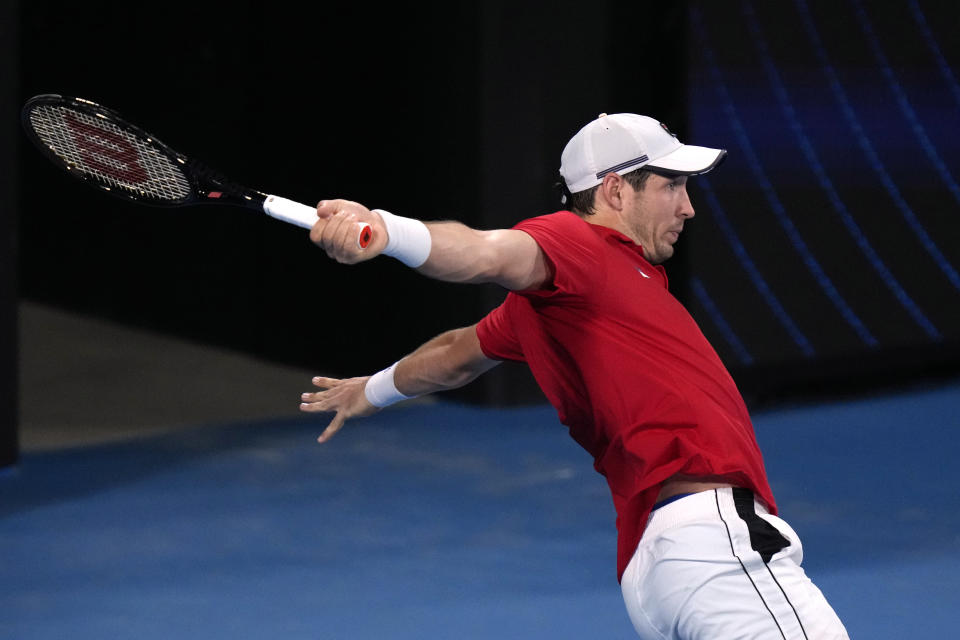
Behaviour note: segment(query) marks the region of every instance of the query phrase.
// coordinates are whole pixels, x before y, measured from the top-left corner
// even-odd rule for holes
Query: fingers
[[[352,214],[345,211],[340,211],[325,218],[321,218],[316,222],[311,230],[311,240],[315,243],[319,245],[330,255],[339,248],[332,242],[337,230]]]
[[[322,390],[315,392],[306,392],[301,395],[300,411],[311,413],[337,411],[334,418],[318,439],[319,444],[327,441],[343,427],[348,417],[344,401],[349,400],[349,388],[345,384],[346,380],[318,376],[311,380],[312,384]]]
[[[361,224],[356,213],[342,213],[336,215],[323,234],[324,239],[337,250],[337,259],[343,262],[349,261],[355,258],[361,248],[358,242]]]
[[[312,384],[320,388],[327,389],[343,384],[344,380],[324,377],[320,376],[315,376],[317,377],[312,378]]]
[[[310,412],[314,412],[335,411],[340,409],[340,400],[344,393],[336,388],[333,388],[313,393],[306,392],[301,395],[301,403],[300,407],[301,411]]]
[[[360,235],[363,227],[362,221],[357,213],[343,210],[327,217],[318,219],[311,231],[310,236],[313,242],[323,248],[329,257],[341,263],[352,264],[376,255],[379,251],[375,252],[367,251],[367,247],[362,247],[359,242]]]
[[[302,396],[303,401],[300,406],[300,410],[308,413],[317,412],[321,412],[338,411],[331,422],[318,438],[318,443],[325,443],[342,428],[346,420],[345,412],[336,408],[336,398],[322,398],[317,401],[311,401],[317,396],[323,396],[326,392],[321,392],[316,394],[304,393]]]
[[[366,400],[365,387],[369,377],[360,377],[345,379],[339,379],[317,376],[312,379],[313,385],[321,390],[313,392],[306,392],[301,395],[300,410],[307,413],[335,412],[336,416],[317,441],[326,442],[340,429],[347,420],[356,417],[368,416],[379,410]]]
[[[381,216],[356,202],[338,199],[320,201],[317,206],[317,221],[311,230],[310,237],[312,241],[323,249],[330,258],[346,264],[352,264],[373,258],[380,254],[386,246],[388,238]],[[365,224],[369,227],[370,238],[364,243],[359,242]]]
[[[318,438],[318,443],[325,443],[337,433],[342,427],[345,422],[345,419],[341,413],[337,413],[335,417],[324,431]]]
[[[329,406],[329,402],[335,400],[342,395],[349,392],[347,383],[351,382],[352,379],[339,379],[320,376],[315,376],[311,381],[314,386],[322,390],[315,392],[306,392],[301,395],[301,401],[305,404],[313,405],[314,404],[324,403],[324,407]],[[301,406],[301,410],[312,411],[322,411],[327,409],[310,406],[308,407]]]
[[[338,257],[337,254],[342,254],[345,247],[339,241],[342,236],[341,229],[356,219],[355,214],[342,211],[328,219],[321,233],[320,243],[327,251],[328,255],[334,258]]]
[[[329,236],[328,226],[335,220],[342,220],[342,217],[351,213],[356,213],[356,209],[361,205],[350,201],[339,199],[334,200],[327,200],[319,202],[316,208],[318,220],[311,231],[311,240],[317,244],[320,244],[324,249],[330,249],[322,243],[324,238]]]
[[[359,206],[357,203],[341,199],[328,200],[320,201],[317,206],[317,214],[319,218],[326,219],[342,211],[348,210],[355,206]]]

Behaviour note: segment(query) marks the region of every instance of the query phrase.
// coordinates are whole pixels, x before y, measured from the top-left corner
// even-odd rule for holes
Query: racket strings
[[[139,198],[149,198],[165,201],[180,201],[191,197],[191,185],[178,163],[152,144],[149,138],[144,140],[101,117],[61,106],[39,105],[30,112],[29,120],[34,131],[46,146],[71,170],[75,170],[109,188],[117,188]]]

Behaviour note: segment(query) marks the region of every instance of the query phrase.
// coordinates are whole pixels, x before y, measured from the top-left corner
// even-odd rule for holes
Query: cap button
[[[598,117],[599,118],[605,117],[609,114],[605,113],[600,113]]]

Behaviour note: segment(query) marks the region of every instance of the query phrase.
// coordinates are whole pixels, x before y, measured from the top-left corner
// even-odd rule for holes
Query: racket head
[[[228,181],[197,162],[176,151],[145,130],[127,121],[115,111],[85,99],[51,94],[34,96],[24,104],[21,114],[21,121],[28,137],[46,157],[69,174],[106,193],[143,204],[164,207],[175,207],[203,203],[234,204],[262,210],[263,194]]]

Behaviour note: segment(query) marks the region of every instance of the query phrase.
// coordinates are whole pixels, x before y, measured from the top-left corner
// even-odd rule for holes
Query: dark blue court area
[[[0,476],[0,549],[0,637],[5,639],[216,638],[420,639],[425,638],[633,638],[615,578],[613,509],[603,481],[548,408],[498,410],[424,404],[393,408],[349,427],[324,447],[314,443],[322,424],[306,419],[200,428],[121,443],[25,454],[19,467]],[[888,639],[953,637],[960,586],[960,483],[957,479],[960,382],[888,397],[768,411],[754,417],[781,512],[805,540],[805,567],[835,607],[854,638]]]

